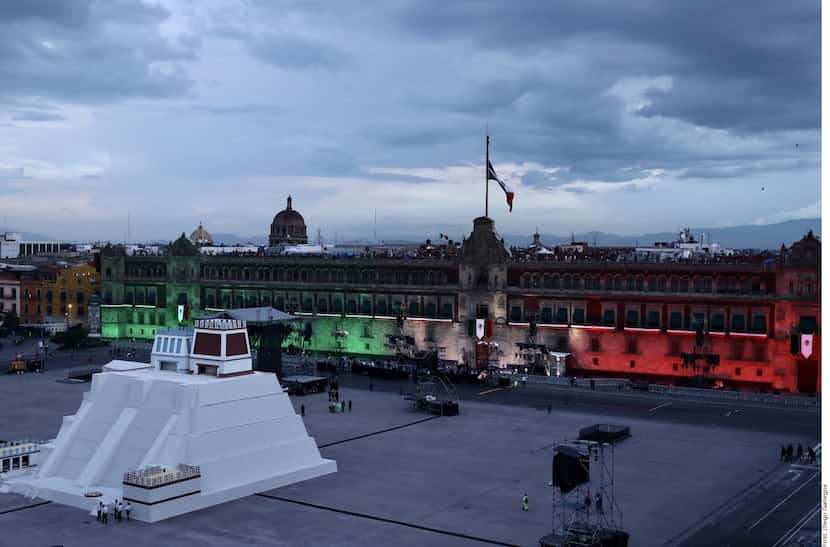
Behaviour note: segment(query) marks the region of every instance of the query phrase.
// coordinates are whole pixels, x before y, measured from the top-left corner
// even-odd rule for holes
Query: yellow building
[[[53,266],[41,268],[22,283],[21,292],[22,301],[21,318],[25,324],[64,321],[71,325],[82,324],[86,326],[88,317],[88,305],[91,297],[96,294],[100,295],[100,275],[93,264],[86,263],[66,266]]]

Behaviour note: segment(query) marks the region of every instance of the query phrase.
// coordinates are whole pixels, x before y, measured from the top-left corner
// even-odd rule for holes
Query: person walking
[[[108,521],[108,516],[109,508],[108,504],[102,504],[102,523],[107,525]]]
[[[596,497],[595,498],[595,505],[597,512],[602,513],[603,511],[603,502],[602,497],[600,493],[597,493]]]
[[[529,499],[526,493],[525,493],[522,498],[522,511],[526,513],[529,509]]]
[[[783,445],[781,445],[780,457],[780,461],[782,461],[782,462],[786,460],[786,447]]]
[[[131,503],[128,501],[127,501],[125,507],[124,505],[125,514],[126,512],[127,521],[130,521]]]
[[[585,497],[584,500],[584,504],[586,512],[590,512],[591,500],[590,492],[588,492]]]
[[[117,513],[117,519],[119,522],[123,521],[123,504],[121,501],[117,501],[116,505]]]
[[[351,412],[352,412],[352,400],[349,400],[348,403],[348,411]]]
[[[102,518],[102,508],[100,500],[99,500],[96,505],[97,516],[96,520],[101,522]]]
[[[547,413],[550,415],[552,411],[552,406],[549,402],[547,405]]]
[[[792,444],[787,445],[787,461],[792,461],[794,449]]]
[[[300,409],[301,411],[301,416],[305,417],[305,408],[304,404],[302,404]]]
[[[803,461],[803,459],[804,453],[802,444],[799,443],[797,447],[796,459],[799,461]]]

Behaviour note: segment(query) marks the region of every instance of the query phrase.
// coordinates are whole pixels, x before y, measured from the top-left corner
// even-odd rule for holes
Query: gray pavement
[[[657,421],[652,415],[668,407],[649,412],[655,405],[630,408],[623,417],[613,407],[561,405],[549,416],[541,405],[490,404],[489,394],[462,402],[462,415],[423,421],[428,415],[416,413],[394,392],[343,387],[341,396],[354,401],[353,413],[330,414],[323,394],[294,398],[294,406],[306,405],[306,426],[326,457],[338,460],[338,473],[253,496],[152,525],[133,522],[101,525],[80,510],[49,504],[3,513],[38,502],[11,494],[0,495],[0,541],[13,534],[15,545],[169,545],[173,546],[276,545],[448,545],[501,544],[533,545],[551,528],[550,447],[559,440],[573,437],[579,428],[599,422],[629,425],[633,436],[618,446],[615,455],[617,498],[633,546],[663,545],[685,533],[692,534],[711,524],[713,510],[729,504],[779,470],[777,448],[792,441],[792,435],[735,428],[725,413],[717,424],[675,423],[668,415]],[[51,371],[20,376],[0,376],[0,398],[4,403],[0,439],[55,436],[64,414],[74,413],[88,384],[65,384],[54,381],[66,373]],[[773,512],[759,531],[770,546],[793,526],[790,517]],[[527,492],[532,510],[522,513],[519,500]],[[804,499],[818,498],[805,486]],[[398,426],[406,426],[374,435],[359,437]]]

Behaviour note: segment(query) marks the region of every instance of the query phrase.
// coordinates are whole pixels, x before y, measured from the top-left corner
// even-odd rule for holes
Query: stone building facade
[[[520,367],[539,360],[538,350],[568,355],[568,373],[598,376],[628,376],[672,383],[689,376],[712,376],[738,388],[815,392],[820,384],[819,241],[810,234],[777,257],[759,260],[665,263],[591,260],[559,261],[526,261],[513,258],[498,236],[492,219],[479,217],[457,256],[405,258],[249,256],[203,256],[183,234],[162,256],[126,256],[120,247],[105,249],[100,262],[103,280],[102,335],[111,338],[152,338],[157,328],[190,325],[193,319],[221,309],[269,305],[309,320],[313,334],[307,342],[299,333],[285,342],[321,352],[377,357],[396,354],[400,335],[411,340],[418,350],[435,350],[441,359],[473,367],[485,365]],[[792,340],[802,334],[813,334],[816,351],[807,357],[792,352]],[[483,363],[474,325],[477,317],[490,322]],[[684,362],[683,353],[717,356],[714,361]],[[702,347],[697,344],[698,324],[706,331]],[[188,311],[179,321],[182,307]]]

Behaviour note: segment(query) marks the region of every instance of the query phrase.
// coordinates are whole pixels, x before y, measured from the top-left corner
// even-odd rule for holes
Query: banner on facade
[[[801,334],[801,348],[800,352],[803,357],[807,359],[812,355],[813,349],[813,334]]]
[[[485,334],[485,320],[483,319],[477,319],[476,322],[476,337],[480,340],[484,338]]]

